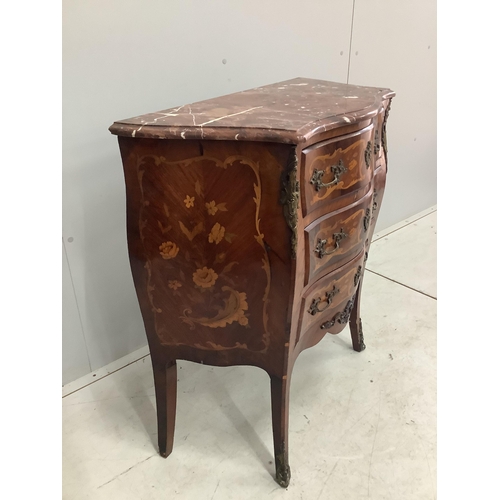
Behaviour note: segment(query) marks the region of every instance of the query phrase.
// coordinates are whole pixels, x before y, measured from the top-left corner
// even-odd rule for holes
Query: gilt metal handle
[[[350,300],[348,301],[343,311],[339,312],[333,316],[330,320],[322,324],[320,328],[323,329],[334,327],[335,323],[344,324],[348,322],[351,313],[354,306],[355,296]]]
[[[375,141],[374,150],[375,156],[378,157],[380,151],[381,145],[381,143],[379,135],[379,131],[378,128],[375,132],[375,136],[374,143]]]
[[[343,163],[342,159],[340,159],[337,165],[333,165],[329,167],[325,170],[314,169],[310,182],[311,184],[315,186],[316,192],[323,188],[333,186],[339,183],[341,177],[347,170]],[[329,183],[324,183],[322,179],[329,168],[330,172],[333,176],[333,178]]]
[[[311,305],[308,311],[312,316],[327,309],[332,302],[334,297],[339,291],[334,285],[332,289],[326,292],[324,298],[319,297],[312,300]],[[325,305],[321,310],[318,306],[324,301]]]
[[[318,258],[322,258],[323,256],[332,254],[338,249],[340,245],[340,241],[341,241],[348,236],[344,231],[342,227],[339,233],[334,233],[332,237],[334,244],[333,249],[326,251],[327,239],[319,239],[315,249],[315,251],[317,254]]]
[[[370,208],[367,208],[365,211],[365,215],[363,218],[363,227],[365,232],[367,232],[368,231],[371,220],[371,212]]]
[[[371,163],[372,145],[371,141],[368,141],[368,142],[366,146],[364,155],[365,159],[366,168],[368,169],[369,168]]]
[[[354,276],[354,286],[356,287],[358,284],[361,277],[362,266],[358,266],[358,268],[355,275]]]

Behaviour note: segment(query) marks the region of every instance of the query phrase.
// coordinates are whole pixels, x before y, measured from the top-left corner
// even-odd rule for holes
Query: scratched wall
[[[116,138],[106,130],[116,120],[299,76],[391,88],[398,92],[389,121],[390,176],[378,228],[384,228],[435,203],[435,1],[412,2],[401,0],[310,0],[306,5],[300,0],[254,1],[153,0],[139,3],[131,0],[85,1],[78,2],[63,0],[63,250],[65,257],[63,278],[63,383],[68,383],[146,345],[146,339],[130,273],[126,250],[124,181]],[[406,64],[412,71],[401,71]]]

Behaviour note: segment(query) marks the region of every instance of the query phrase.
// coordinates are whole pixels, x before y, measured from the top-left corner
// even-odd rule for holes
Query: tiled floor
[[[435,499],[436,493],[436,211],[431,209],[376,236],[371,249],[363,286],[362,317],[367,348],[362,354],[352,351],[348,329],[337,336],[328,335],[316,346],[301,354],[294,369],[290,411],[290,459],[292,478],[287,492],[275,484],[272,445],[269,380],[265,372],[253,367],[216,368],[180,361],[175,445],[172,455],[165,461],[156,451],[155,407],[152,371],[148,356],[63,398],[63,496],[65,500],[79,499],[114,500],[175,498],[205,500],[239,499],[362,499],[421,500]]]

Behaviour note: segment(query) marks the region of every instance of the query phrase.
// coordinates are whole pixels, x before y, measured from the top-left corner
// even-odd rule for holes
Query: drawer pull
[[[334,233],[332,237],[334,243],[334,247],[329,251],[325,250],[326,245],[328,240],[324,239],[319,239],[315,249],[315,251],[317,254],[318,258],[322,258],[323,256],[332,254],[338,249],[340,245],[340,241],[341,241],[348,236],[343,230],[342,227],[339,233]]]
[[[370,208],[367,208],[365,212],[365,216],[363,218],[363,227],[365,232],[368,231],[369,226],[371,221],[371,212]]]
[[[360,266],[359,265],[356,273],[354,277],[354,286],[356,287],[358,285],[361,275],[361,273],[362,267]]]
[[[375,211],[376,211],[378,207],[378,202],[377,204],[376,199],[378,195],[378,194],[375,190],[374,193],[373,197],[372,212],[372,220],[374,219],[375,215]]]
[[[339,183],[341,177],[347,170],[343,163],[342,159],[340,159],[337,165],[332,165],[325,170],[314,169],[310,182],[311,184],[315,186],[316,192],[323,188],[333,186]],[[333,180],[327,183],[323,183],[322,179],[328,168],[330,169],[331,174],[333,174]]]
[[[365,151],[364,157],[365,155],[365,160],[366,168],[369,169],[371,163],[372,145],[371,141],[368,141]]]
[[[312,316],[319,312],[323,312],[332,302],[334,297],[339,291],[334,284],[332,290],[325,292],[325,297],[323,298],[319,297],[312,300],[311,305],[308,311]],[[320,310],[319,305],[322,301],[326,305]]]
[[[374,143],[375,141],[374,150],[375,156],[378,157],[380,151],[381,145],[380,136],[379,138],[379,133],[378,128],[375,132],[375,138]]]
[[[350,300],[348,301],[343,311],[336,314],[332,317],[332,319],[326,322],[321,325],[321,329],[331,328],[336,324],[334,323],[344,324],[348,322],[351,313],[354,306],[355,296]]]

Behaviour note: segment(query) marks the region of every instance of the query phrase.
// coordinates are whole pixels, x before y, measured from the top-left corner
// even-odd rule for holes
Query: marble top
[[[108,129],[115,135],[140,138],[175,139],[240,140],[255,140],[298,144],[309,139],[314,135],[343,125],[350,124],[375,115],[378,111],[383,100],[394,96],[394,92],[388,89],[350,85],[315,79],[297,78],[285,81],[165,110],[117,121]]]

